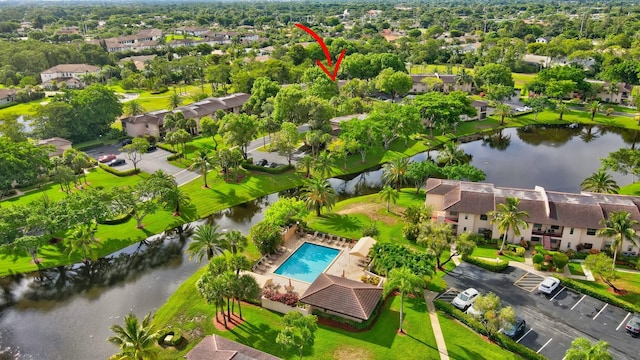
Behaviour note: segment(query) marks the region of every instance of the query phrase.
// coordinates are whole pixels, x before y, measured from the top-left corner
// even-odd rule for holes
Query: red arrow
[[[299,23],[297,23],[294,25],[306,32],[314,38],[318,42],[322,49],[325,55],[329,69],[332,65],[331,55],[327,47],[322,38],[311,29]],[[319,59],[316,60],[317,65],[328,75],[331,80],[336,81],[337,73],[342,60],[346,52],[346,49],[343,49],[337,60],[337,61],[334,69],[332,73],[325,65],[321,63]]]

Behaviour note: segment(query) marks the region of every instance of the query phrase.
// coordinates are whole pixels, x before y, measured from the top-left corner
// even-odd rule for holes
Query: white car
[[[466,310],[466,313],[474,317],[474,318],[478,318],[478,319],[483,317],[483,312],[477,309],[475,309],[477,308],[473,305]]]
[[[480,293],[476,289],[472,288],[469,288],[464,291],[460,293],[456,296],[452,302],[454,306],[463,311],[466,311],[475,301]]]
[[[560,280],[554,277],[549,277],[545,278],[543,282],[538,286],[538,290],[543,293],[548,295],[552,293],[559,286],[560,282]]]

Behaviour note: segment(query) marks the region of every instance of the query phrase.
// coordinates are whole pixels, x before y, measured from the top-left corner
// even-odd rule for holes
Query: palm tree
[[[131,313],[124,318],[125,326],[114,325],[109,328],[117,335],[109,337],[108,341],[116,345],[120,348],[119,359],[151,360],[156,359],[158,350],[155,346],[156,341],[161,334],[151,326],[151,321],[152,317],[151,313],[147,314],[141,324],[133,313]]]
[[[144,114],[146,110],[145,109],[137,99],[132,99],[134,100],[129,101],[124,104],[125,111],[125,115],[130,116],[135,116]]]
[[[609,344],[606,342],[601,340],[594,344],[589,341],[588,339],[580,337],[575,339],[572,343],[570,349],[568,349],[563,359],[568,360],[613,360],[613,356],[608,351]]]
[[[501,126],[504,126],[504,122],[505,118],[506,117],[510,118],[513,114],[512,108],[509,105],[505,104],[499,104],[496,108],[494,114],[495,115],[500,116],[501,120]]]
[[[379,192],[380,198],[387,202],[387,212],[390,212],[390,204],[392,201],[394,205],[399,197],[399,192],[395,190],[395,189],[388,185],[385,185],[381,191]]]
[[[247,239],[240,231],[236,230],[232,230],[224,233],[223,239],[223,247],[228,250],[233,254],[236,254],[242,252],[248,243]]]
[[[444,144],[443,148],[439,150],[437,157],[438,164],[445,165],[459,165],[463,164],[467,162],[469,157],[464,151],[458,147],[456,143],[449,142]]]
[[[175,138],[175,142],[182,144],[182,150],[183,156],[186,160],[187,157],[186,150],[186,142],[190,141],[192,137],[186,130],[182,129],[179,129],[172,133]]]
[[[193,135],[197,134],[197,127],[198,125],[195,119],[191,118],[190,119],[186,119],[185,123],[186,131],[188,128],[188,132]]]
[[[93,237],[93,230],[84,226],[77,226],[73,231],[68,241],[68,247],[66,248],[66,252],[69,257],[76,252],[82,253],[84,263],[88,262],[91,260],[96,260],[98,257],[97,247],[101,245],[99,241]]]
[[[403,315],[404,299],[405,295],[412,294],[416,296],[423,296],[424,286],[426,285],[423,278],[415,274],[407,267],[403,267],[390,270],[387,281],[384,285],[384,289],[383,296],[385,297],[395,290],[399,291],[401,298],[399,333],[404,333],[402,326],[403,320]]]
[[[515,237],[520,235],[520,228],[528,228],[528,223],[522,219],[529,216],[528,212],[517,210],[521,199],[512,197],[506,197],[505,202],[498,204],[496,210],[490,211],[487,215],[491,217],[490,224],[497,224],[499,231],[503,233],[502,243],[498,254],[502,254],[505,243],[508,235],[508,231],[512,229]]]
[[[609,214],[608,218],[602,220],[601,223],[603,227],[597,231],[597,236],[608,238],[614,238],[611,246],[614,250],[613,263],[615,268],[618,249],[621,248],[624,240],[628,241],[634,246],[638,246],[638,236],[633,228],[639,222],[631,218],[631,214],[625,211],[614,211]]]
[[[226,285],[222,277],[210,272],[207,272],[197,281],[196,286],[201,294],[209,304],[214,303],[216,315],[216,320],[219,324],[219,313],[218,309],[221,307],[223,318],[225,329],[227,326],[226,318],[224,314],[225,295],[226,291],[225,287]]]
[[[241,307],[241,299],[255,299],[259,297],[260,292],[260,288],[255,279],[252,275],[248,274],[243,274],[237,278],[235,283],[234,290],[238,303],[239,311],[239,315],[240,319],[243,319]]]
[[[599,101],[596,100],[596,101],[591,102],[587,107],[587,108],[590,113],[590,117],[591,121],[593,121],[596,113],[601,109],[601,105]]]
[[[170,95],[168,101],[169,99],[168,108],[169,110],[173,110],[180,106],[182,104],[183,100],[181,96],[174,91],[174,93]]]
[[[311,167],[312,167],[314,163],[314,158],[309,155],[307,155],[298,160],[296,167],[300,169],[304,169],[305,173],[305,177],[308,178],[311,176],[310,173]]]
[[[566,110],[567,110],[567,106],[565,103],[561,102],[561,103],[557,105],[557,109],[559,113],[559,120],[562,121],[563,119],[563,115]]]
[[[332,154],[327,151],[323,151],[315,160],[313,165],[313,169],[319,174],[321,178],[326,179],[331,173],[333,166],[333,162],[334,160]]]
[[[329,182],[320,178],[313,178],[305,181],[302,193],[302,197],[306,203],[307,209],[316,211],[317,216],[321,216],[321,210],[323,206],[330,210],[337,201],[337,196],[335,191]]]
[[[383,173],[382,178],[387,185],[394,185],[397,191],[399,192],[402,184],[405,183],[406,177],[406,173],[411,162],[408,157],[396,157],[396,158],[387,163],[383,165]]]
[[[209,170],[212,166],[212,159],[209,158],[206,150],[199,150],[196,154],[195,158],[193,160],[192,165],[188,168],[191,170],[198,170],[203,177],[204,181],[204,188],[208,188],[207,178],[207,174]]]
[[[601,169],[596,172],[592,174],[584,180],[581,184],[581,190],[597,193],[617,194],[619,190],[619,186],[617,184],[605,170]]]
[[[219,227],[218,225],[203,224],[198,226],[194,231],[193,240],[188,246],[187,251],[190,255],[189,259],[190,261],[193,257],[197,257],[199,263],[206,256],[209,261],[213,256],[224,253],[223,242],[223,234],[218,231]]]

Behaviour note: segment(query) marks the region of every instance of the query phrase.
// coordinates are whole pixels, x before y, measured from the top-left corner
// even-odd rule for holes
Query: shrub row
[[[632,312],[640,312],[640,305],[635,305],[621,299],[615,295],[610,293],[605,290],[598,290],[591,287],[575,280],[559,276],[557,276],[560,280],[562,285],[582,293],[611,304]]]
[[[112,174],[120,177],[124,177],[134,175],[140,173],[140,169],[131,169],[122,171],[115,169],[114,168],[104,164],[99,164],[99,167],[105,171],[106,171]]]
[[[439,300],[435,300],[434,303],[437,309],[455,318],[475,331],[486,336],[487,334],[485,330],[480,323],[468,315],[459,310],[449,303]],[[512,339],[502,334],[495,334],[494,339],[501,347],[518,355],[525,359],[532,360],[543,360],[547,358],[537,353],[533,350],[512,340]]]
[[[251,170],[269,173],[270,174],[281,174],[285,172],[296,168],[292,165],[286,165],[280,166],[276,168],[272,168],[260,166],[247,161],[242,163],[242,167],[247,170]]]
[[[128,222],[130,219],[132,215],[131,213],[127,213],[125,214],[112,219],[108,219],[101,222],[100,223],[100,224],[107,225],[116,225]]]
[[[493,260],[486,260],[471,256],[463,256],[463,260],[469,263],[485,269],[494,272],[498,272],[502,271],[508,267],[509,265],[507,261],[501,260],[497,261]]]
[[[172,147],[164,143],[157,142],[156,145],[157,147],[172,153],[175,154],[179,153]]]
[[[167,157],[167,161],[173,161],[183,157],[183,156],[182,152],[177,152]]]

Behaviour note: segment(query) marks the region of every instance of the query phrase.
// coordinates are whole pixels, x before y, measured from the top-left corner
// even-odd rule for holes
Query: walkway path
[[[432,328],[441,360],[449,360],[449,357],[444,338],[440,325],[435,306],[433,301],[437,296],[439,294],[429,290],[425,290],[424,294]]]

